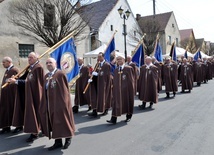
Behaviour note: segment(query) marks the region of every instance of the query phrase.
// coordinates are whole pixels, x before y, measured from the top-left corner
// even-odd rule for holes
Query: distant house
[[[180,42],[180,46],[185,49],[186,49],[187,45],[188,47],[188,51],[192,53],[195,53],[197,51],[197,47],[195,37],[193,30],[194,29],[182,29],[184,30],[180,30],[180,35],[181,39]]]
[[[169,12],[165,13],[159,14],[147,16],[142,16],[139,14],[138,13],[136,18],[141,29],[143,30],[144,27],[148,26],[148,21],[152,21],[155,25],[150,25],[151,29],[148,31],[153,31],[153,33],[156,34],[160,33],[160,43],[162,47],[163,51],[163,54],[169,53],[172,44],[175,40],[177,46],[179,46],[180,38],[180,34],[179,29],[177,24],[176,19],[173,12]],[[156,24],[156,28],[153,30],[152,29]],[[143,32],[146,33],[148,32]]]
[[[209,47],[210,49],[209,43],[208,45],[204,38],[198,38],[200,39],[196,39],[196,42],[197,48],[201,48],[199,49],[206,54],[209,54]]]
[[[83,52],[88,52],[95,49],[103,44],[108,44],[111,38],[115,31],[116,30],[118,31],[115,36],[115,41],[116,49],[120,52],[124,52],[124,46],[123,25],[123,21],[120,17],[118,10],[121,5],[125,12],[127,10],[131,11],[131,9],[127,1],[128,0],[102,0],[97,2],[84,6],[80,9],[82,16],[82,17],[85,21],[89,21],[88,24],[89,30],[88,37],[82,42],[84,42],[80,48],[80,50],[85,51]],[[134,26],[138,25],[138,24],[133,14],[131,13],[129,17],[126,21],[127,29],[127,33],[131,32]],[[127,52],[129,55],[134,48],[133,46],[132,46],[127,43]],[[127,42],[128,40],[128,34],[127,36]]]

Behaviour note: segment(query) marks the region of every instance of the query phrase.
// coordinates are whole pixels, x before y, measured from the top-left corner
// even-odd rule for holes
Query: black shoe
[[[96,110],[93,110],[93,112],[89,113],[88,112],[88,116],[97,117],[97,113]]]
[[[166,95],[165,99],[169,99],[170,97],[169,91],[167,94],[166,92],[167,97]]]
[[[73,113],[78,113],[79,111],[78,112],[79,107],[78,106],[74,106],[72,107]]]
[[[176,92],[173,92],[173,97],[177,96],[176,95]]]
[[[132,117],[132,114],[128,114],[127,113],[125,122],[130,122]]]
[[[108,114],[108,110],[107,108],[104,112],[103,114],[102,112],[102,116],[104,116]]]
[[[62,146],[62,139],[56,139],[54,145],[48,148],[49,151],[56,150],[54,149],[62,148],[63,144]]]
[[[23,131],[23,127],[16,127],[13,132],[15,134],[20,132]]]
[[[110,120],[107,120],[108,123],[115,124],[117,123],[117,117],[112,116]]]
[[[191,93],[191,90],[189,90],[189,93]]]
[[[153,107],[153,102],[150,102],[150,104],[149,108],[152,109]]]
[[[0,131],[0,135],[1,134],[9,133],[11,130],[11,128],[10,127],[6,127],[4,128]]]
[[[146,108],[146,102],[143,102],[142,105],[139,105],[139,108],[143,110],[144,109]]]
[[[89,106],[87,112],[91,110],[92,109],[91,106]]]
[[[38,135],[31,134],[27,140],[26,138],[26,142],[32,142],[39,137],[38,136]]]
[[[70,146],[71,142],[71,138],[66,138],[65,143],[63,147],[63,149],[66,149]]]
[[[185,93],[185,91],[183,90],[179,93]]]

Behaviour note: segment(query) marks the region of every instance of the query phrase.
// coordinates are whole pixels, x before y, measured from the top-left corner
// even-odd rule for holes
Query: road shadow
[[[141,109],[137,106],[134,106],[133,113],[134,114],[142,113],[151,112],[155,110],[155,108],[151,108],[153,109],[146,107],[145,109]],[[150,103],[147,103],[147,107],[149,104]],[[155,104],[152,106],[155,107]]]
[[[0,152],[5,152],[16,149],[20,148],[29,147],[30,145],[30,143],[26,143],[26,141],[25,141],[28,137],[30,135],[26,134],[14,135],[11,133],[7,133],[9,134],[4,134],[0,136],[0,138],[2,142],[0,144]]]
[[[95,134],[99,133],[108,132],[108,131],[120,128],[128,124],[124,121],[119,121],[115,124],[110,124],[106,122],[105,124],[101,124],[92,126],[82,127],[84,128],[79,128],[77,132],[75,132],[76,135],[85,134]]]
[[[48,149],[43,147],[45,147],[45,145],[42,145],[42,146],[31,148],[30,148],[23,150],[15,152],[16,153],[12,153],[9,155],[21,155],[19,154],[23,155],[21,154],[26,155],[47,155],[45,154],[49,155],[47,154],[56,155],[62,155],[63,153],[61,149],[59,149],[52,151],[48,151]]]

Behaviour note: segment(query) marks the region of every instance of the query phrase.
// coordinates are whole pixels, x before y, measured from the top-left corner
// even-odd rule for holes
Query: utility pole
[[[156,7],[155,6],[156,0],[153,0],[153,14],[155,17],[156,13]]]

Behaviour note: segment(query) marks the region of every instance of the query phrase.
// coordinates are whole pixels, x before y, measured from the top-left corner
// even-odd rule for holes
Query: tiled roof
[[[141,28],[145,26],[146,22],[150,20],[154,20],[155,22],[159,23],[160,29],[160,31],[164,31],[171,16],[173,12],[169,12],[165,13],[153,15],[140,17],[139,17],[138,21],[139,25]]]
[[[180,32],[181,40],[188,39],[189,39],[191,34],[193,31],[193,29],[183,29],[185,30],[180,30]]]
[[[79,12],[81,17],[87,22],[88,22],[89,27],[93,29],[98,30],[99,28],[102,24],[108,15],[114,7],[119,0],[102,0],[85,6],[83,6],[77,11]]]

